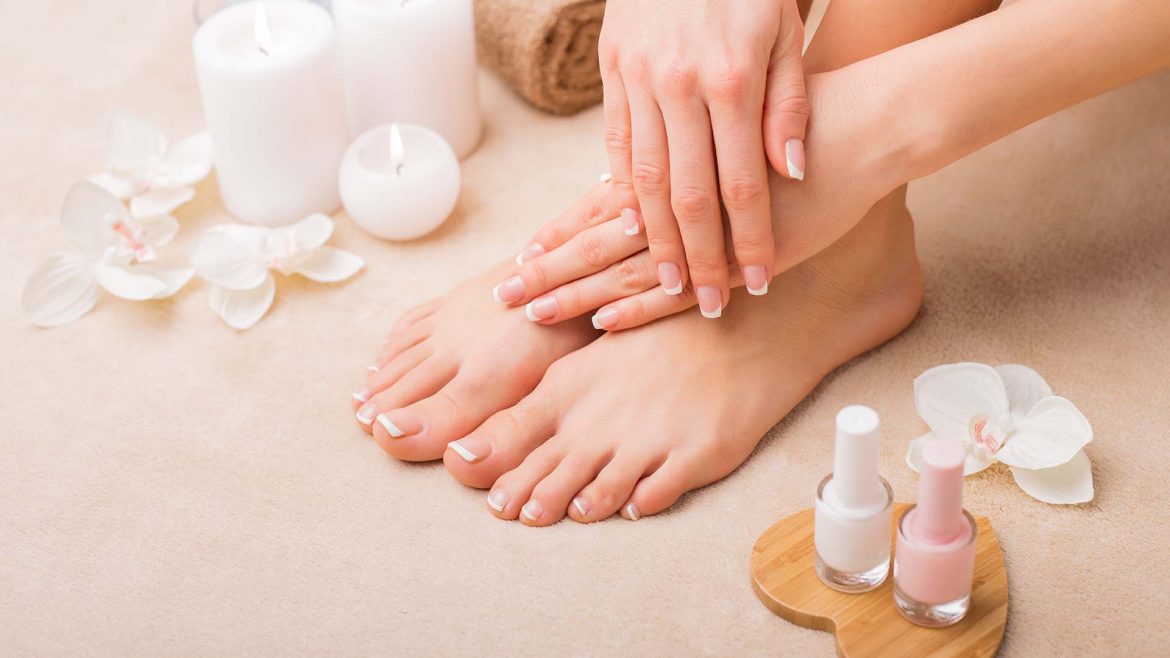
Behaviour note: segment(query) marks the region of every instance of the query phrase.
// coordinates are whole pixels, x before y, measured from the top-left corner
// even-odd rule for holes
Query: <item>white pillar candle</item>
[[[346,211],[357,224],[375,236],[393,240],[409,240],[423,236],[437,228],[452,212],[458,200],[461,176],[457,157],[445,140],[435,132],[421,126],[405,124],[377,126],[358,137],[346,152],[339,173],[340,194]]]
[[[211,16],[197,31],[192,45],[223,203],[240,220],[270,226],[289,224],[316,212],[330,213],[338,208],[337,169],[350,136],[344,110],[335,28],[327,10],[304,0],[262,0],[232,6]]]
[[[351,125],[355,135],[378,125],[396,122],[424,125],[438,132],[451,144],[460,159],[474,151],[482,132],[476,72],[475,39],[472,0],[334,0],[333,9],[341,48],[346,99]]]

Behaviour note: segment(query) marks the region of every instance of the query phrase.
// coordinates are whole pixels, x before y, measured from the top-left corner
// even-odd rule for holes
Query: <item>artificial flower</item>
[[[274,299],[276,285],[270,270],[278,271],[285,275],[297,274],[318,282],[337,282],[351,277],[364,266],[363,260],[352,253],[324,246],[335,226],[327,215],[314,214],[291,226],[275,228],[230,224],[211,227],[196,242],[191,261],[201,277],[213,285],[210,300],[211,307],[228,325],[238,329],[245,329],[253,325],[267,313]]]
[[[82,181],[74,185],[67,195],[61,215],[62,224],[71,239],[81,250],[54,253],[37,266],[25,286],[22,296],[23,310],[33,323],[42,326],[58,326],[77,319],[94,307],[99,286],[117,297],[135,301],[164,298],[174,294],[189,281],[194,272],[191,268],[163,269],[154,264],[157,257],[156,249],[170,242],[178,230],[178,222],[172,217],[165,215],[139,221],[130,216],[123,203],[102,188],[90,182]]]
[[[1021,365],[1003,365],[996,367],[975,363],[957,363],[929,369],[915,380],[915,402],[918,413],[932,431],[911,442],[906,461],[915,471],[920,471],[922,444],[938,437],[961,437],[967,449],[964,475],[981,471],[997,461],[1009,466],[1016,483],[1029,495],[1048,503],[1071,504],[1087,502],[1094,496],[1091,465],[1083,449],[1093,438],[1091,424],[1071,401],[1053,394],[1051,387],[1036,371]]]
[[[169,147],[166,138],[160,129],[149,121],[132,114],[120,112],[111,117],[108,129],[108,156],[107,171],[91,176],[89,180],[99,185],[121,200],[129,199],[130,214],[137,219],[168,215],[195,195],[193,186],[208,175],[212,166],[211,145],[208,133],[202,132],[188,137]]]

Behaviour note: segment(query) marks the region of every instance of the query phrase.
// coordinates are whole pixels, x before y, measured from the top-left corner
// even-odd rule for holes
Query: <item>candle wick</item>
[[[396,176],[401,176],[404,164],[400,163],[395,166],[395,172]]]
[[[266,56],[270,56],[271,37],[265,4],[263,0],[257,0],[254,21],[254,36],[259,52]]]

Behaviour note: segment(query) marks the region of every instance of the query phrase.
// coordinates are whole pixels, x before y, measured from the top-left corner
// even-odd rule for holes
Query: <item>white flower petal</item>
[[[22,292],[21,302],[23,311],[35,325],[47,327],[63,325],[80,317],[93,308],[97,299],[97,285],[92,263],[84,255],[74,252],[62,252],[51,255],[34,269]]]
[[[291,226],[275,230],[274,233],[291,232],[299,249],[304,250],[310,250],[318,248],[327,242],[334,229],[334,222],[329,216],[319,213],[310,215]],[[276,234],[275,239],[279,240],[284,237]]]
[[[151,181],[153,187],[182,187],[191,186],[202,180],[209,174],[212,167],[212,151],[209,133],[205,131],[190,136],[179,141],[167,153],[165,159],[154,172]]]
[[[1027,493],[1037,499],[1050,504],[1075,504],[1088,502],[1094,498],[1094,491],[1091,464],[1083,449],[1066,463],[1052,468],[1035,470],[1016,467],[1010,469],[1017,484]]]
[[[996,455],[997,460],[1009,465],[1029,469],[1046,469],[1066,463],[1094,437],[1090,423],[1073,403],[1059,396],[1051,396],[1038,401]]]
[[[108,247],[116,243],[117,237],[112,227],[119,222],[129,224],[130,218],[122,202],[103,188],[89,181],[79,181],[72,186],[66,195],[61,215],[61,223],[72,239],[93,261],[97,261]]]
[[[935,367],[923,372],[914,382],[916,408],[920,416],[935,434],[963,439],[970,435],[969,423],[973,417],[983,414],[994,421],[1006,417],[1008,412],[1008,399],[1002,380],[996,371],[988,365],[973,363],[958,363]]]
[[[175,188],[153,188],[143,194],[135,196],[131,199],[130,206],[131,215],[137,219],[148,219],[167,215],[194,197],[195,189],[188,187],[177,187]]]
[[[152,298],[161,299],[172,296],[185,286],[193,276],[195,272],[192,268],[167,269],[144,265],[133,268],[135,273],[153,277],[163,282],[165,287]]]
[[[191,258],[192,263],[200,277],[219,287],[235,290],[248,290],[258,287],[268,275],[267,269],[260,260],[255,241],[242,241],[234,238],[239,237],[234,231],[220,230],[228,227],[217,227],[202,234],[195,245]]]
[[[174,216],[165,215],[138,221],[139,226],[143,231],[142,241],[146,244],[155,247],[163,246],[171,242],[179,230],[179,222]]]
[[[303,259],[296,263],[293,271],[312,280],[320,282],[335,282],[344,280],[356,274],[364,265],[364,261],[359,257],[349,252],[329,247],[320,247],[309,254]]]
[[[275,292],[275,281],[270,275],[259,286],[250,290],[230,290],[216,286],[211,290],[210,301],[211,308],[230,326],[237,329],[246,329],[252,326],[264,316],[272,304]]]
[[[923,445],[929,441],[938,440],[934,432],[929,432],[911,441],[906,456],[906,463],[914,471],[920,473],[922,462],[921,454]],[[964,442],[967,452],[964,465],[964,477],[981,471],[989,467],[993,462],[985,460],[972,453],[968,443]]]
[[[133,301],[141,301],[155,298],[168,288],[168,283],[155,275],[148,268],[134,268],[104,263],[99,263],[95,269],[98,283],[110,293],[120,298]]]
[[[108,152],[109,166],[114,172],[140,176],[145,176],[162,162],[167,152],[167,143],[165,136],[159,128],[144,118],[125,112],[117,112],[111,118],[108,127]]]
[[[1040,399],[1054,395],[1052,389],[1040,374],[1031,368],[1017,364],[1006,364],[995,367],[996,372],[1000,375],[1007,393],[1011,417],[1016,425],[1023,421],[1027,414]]]
[[[91,175],[87,179],[91,182],[106,190],[120,200],[126,199],[133,195],[135,188],[133,182],[115,174],[104,172],[99,174]]]

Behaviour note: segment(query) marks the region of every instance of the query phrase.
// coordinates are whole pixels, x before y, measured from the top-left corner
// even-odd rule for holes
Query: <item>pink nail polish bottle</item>
[[[879,475],[880,457],[880,421],[877,413],[870,407],[855,405],[844,408],[837,414],[833,472],[822,480],[817,491],[814,522],[815,568],[820,579],[831,588],[845,592],[864,592],[879,586],[886,578],[889,570],[891,521],[893,495],[889,484]]]
[[[963,470],[966,450],[958,439],[939,439],[926,445],[921,453],[923,463],[918,486],[918,503],[903,515],[899,521],[894,564],[894,601],[900,613],[916,625],[937,627],[948,626],[961,620],[969,609],[974,565],[977,527],[973,517],[962,508]]]

